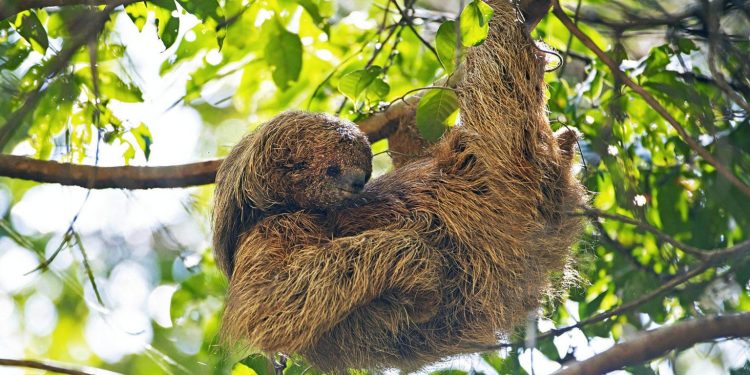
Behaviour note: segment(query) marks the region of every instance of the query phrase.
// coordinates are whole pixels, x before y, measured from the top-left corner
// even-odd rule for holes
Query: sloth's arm
[[[281,242],[251,236],[245,239],[237,254],[234,275],[230,283],[224,322],[225,338],[233,341],[246,339],[249,346],[271,352],[297,352],[310,346],[323,334],[331,330],[356,308],[365,306],[372,301],[395,290],[403,290],[415,295],[439,295],[439,257],[433,254],[415,232],[371,230],[356,236],[336,239],[319,245],[308,245],[293,249],[279,249]]]
[[[486,161],[501,173],[505,167],[519,164],[514,159],[532,159],[540,152],[546,155],[555,147],[555,141],[547,120],[544,76],[546,61],[544,52],[535,45],[519,15],[518,10],[504,0],[486,0],[495,13],[490,22],[489,34],[483,44],[467,50],[465,62],[454,77],[458,94],[462,128],[472,135],[474,147],[470,147],[470,153]],[[414,110],[404,111],[398,120],[399,124],[397,131],[389,136],[389,146],[394,164],[397,168],[412,160],[424,156],[430,144],[420,136],[415,123]],[[416,98],[413,102],[401,104],[405,108],[416,108]],[[536,22],[541,15],[536,15],[531,21]],[[432,151],[439,153],[439,147]]]
[[[478,135],[477,147],[473,151],[479,156],[489,160],[489,165],[514,167],[512,160],[532,160],[537,153],[547,153],[554,141],[547,119],[544,76],[545,68],[545,54],[536,46],[518,17],[518,11],[505,0],[487,0],[488,4],[495,10],[490,22],[489,35],[482,45],[467,49],[465,64],[465,76],[458,88],[459,103],[462,126]]]

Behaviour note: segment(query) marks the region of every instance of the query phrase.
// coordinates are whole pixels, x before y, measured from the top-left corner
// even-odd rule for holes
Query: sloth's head
[[[251,177],[245,189],[251,188],[256,207],[286,210],[308,209],[323,210],[339,207],[351,196],[360,192],[370,177],[372,157],[370,146],[366,136],[352,123],[326,114],[299,112],[286,112],[264,124],[251,136],[255,138],[251,153],[255,155],[245,162]]]
[[[290,111],[280,114],[241,140],[222,165],[217,176],[217,190],[229,185],[229,190],[236,190],[235,195],[244,195],[253,207],[263,210],[281,211],[303,209],[323,210],[337,207],[345,202],[347,198],[361,191],[371,175],[372,155],[367,137],[352,123],[326,114]]]
[[[323,114],[291,111],[280,114],[243,138],[232,150],[217,172],[213,218],[214,224],[214,251],[224,271],[231,274],[231,261],[238,237],[259,219],[269,212],[281,212],[302,209],[325,211],[345,205],[349,197],[360,192],[370,177],[372,156],[370,146],[366,136],[351,122]]]

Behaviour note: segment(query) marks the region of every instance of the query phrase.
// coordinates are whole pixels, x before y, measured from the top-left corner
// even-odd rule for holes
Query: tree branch
[[[213,183],[221,160],[215,160],[182,165],[158,167],[98,167],[38,160],[25,157],[10,155],[0,155],[0,175],[9,177],[48,183],[58,183],[64,185],[71,185],[94,189],[118,188],[133,189],[168,188],[193,186]]]
[[[55,6],[59,7],[63,6],[84,5],[108,5],[118,3],[114,0],[25,0],[7,1],[0,1],[0,20],[3,20],[24,11],[34,9],[38,9]]]
[[[565,13],[559,3],[559,0],[553,0],[553,13],[566,27],[575,36],[590,50],[595,53],[604,64],[607,65],[615,76],[632,90],[640,95],[644,100],[648,104],[671,125],[689,147],[715,168],[719,174],[726,179],[740,191],[750,198],[750,187],[733,174],[729,168],[720,162],[709,152],[687,133],[685,129],[672,115],[669,111],[656,100],[653,96],[621,70],[616,62],[600,48],[596,44],[595,42],[579,29]]]
[[[654,235],[658,239],[670,244],[679,249],[700,259],[705,259],[709,253],[707,253],[703,250],[683,243],[661,231],[657,228],[642,221],[621,215],[604,212],[600,210],[589,208],[584,208],[582,214],[591,218],[604,218],[622,222],[628,224],[633,225],[640,230],[648,232]]]
[[[540,339],[545,337],[556,336],[569,331],[573,329],[582,327],[586,325],[603,321],[613,316],[619,315],[644,304],[676,287],[701,274],[705,271],[719,263],[728,259],[749,254],[750,252],[750,239],[729,248],[709,250],[705,251],[705,260],[696,267],[667,281],[660,287],[636,299],[621,305],[620,306],[583,320],[575,324],[551,330],[548,332],[539,336]]]
[[[38,160],[24,157],[8,155],[0,155],[0,176],[50,183],[78,186],[95,189],[115,188],[134,189],[165,188],[179,188],[214,183],[216,171],[222,160],[217,160],[164,167],[97,167]],[[360,129],[366,133],[371,142],[386,138],[395,132],[402,118],[413,115],[415,108],[407,98],[390,106],[387,110],[373,115],[359,122]],[[17,5],[13,8],[16,12],[50,6],[62,6],[88,4],[107,4],[110,9],[136,0],[30,0]],[[522,0],[519,5],[526,18],[527,27],[533,28],[547,12],[551,4],[549,0]],[[8,7],[0,5],[0,18],[9,16]],[[66,55],[61,61],[70,60]],[[15,127],[10,125],[6,132]]]
[[[721,338],[733,338],[750,336],[750,312],[726,316],[715,316],[676,323],[670,326],[648,331],[631,340],[620,343],[605,351],[586,360],[573,363],[555,374],[563,375],[604,374],[631,365],[639,364],[660,356],[674,349],[686,348],[700,342],[711,341]]]
[[[74,375],[92,375],[95,373],[70,368],[39,361],[27,360],[6,359],[0,358],[0,366],[6,366],[30,368],[43,370],[56,373]],[[105,374],[103,373],[116,374],[111,372],[98,369],[96,369],[96,374]]]
[[[663,285],[640,297],[614,308],[580,321],[578,323],[550,330],[542,334],[537,335],[537,339],[543,339],[558,336],[574,329],[603,321],[614,316],[620,315],[645,304],[657,297],[677,287],[708,270],[709,268],[729,259],[737,257],[741,257],[750,254],[750,239],[731,247],[708,250],[704,250],[706,255],[703,261],[693,268],[666,281]],[[509,343],[504,343],[496,345],[477,346],[476,350],[488,351],[501,349],[514,345]]]
[[[533,30],[541,20],[549,11],[552,5],[552,0],[521,0],[519,5],[524,17],[524,22],[528,30]]]
[[[606,320],[614,316],[617,316],[632,310],[647,303],[653,299],[679,286],[704,272],[710,268],[728,259],[744,256],[750,254],[750,239],[728,248],[708,250],[705,251],[707,255],[704,261],[700,263],[695,267],[666,281],[663,285],[640,297],[614,308],[580,321],[575,324],[550,330],[537,336],[537,339],[543,339],[558,336],[569,331]],[[485,351],[502,349],[513,345],[508,343],[503,343],[498,345],[494,345],[477,347],[477,350],[481,350]]]

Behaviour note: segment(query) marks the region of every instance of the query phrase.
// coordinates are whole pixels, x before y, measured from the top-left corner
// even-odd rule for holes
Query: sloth
[[[570,248],[582,231],[583,218],[567,214],[586,202],[586,193],[574,176],[572,167],[577,134],[570,129],[553,134],[546,117],[544,73],[545,57],[531,39],[509,0],[490,0],[494,13],[486,42],[466,52],[464,77],[457,88],[462,121],[432,146],[394,170],[369,182],[371,154],[365,136],[350,122],[319,114],[289,111],[263,125],[236,146],[218,171],[214,212],[214,251],[217,262],[230,279],[222,325],[223,340],[268,352],[299,353],[321,370],[342,371],[348,368],[391,368],[414,369],[451,355],[479,351],[509,336],[545,298],[558,292],[572,276]]]
[[[228,276],[232,275],[239,236],[264,218],[301,211],[321,215],[344,204],[350,196],[361,191],[372,173],[372,155],[368,139],[353,123],[324,114],[289,111],[277,116],[240,140],[221,165],[217,173],[213,214],[214,252],[217,265]],[[294,236],[298,245],[303,243],[303,238]]]

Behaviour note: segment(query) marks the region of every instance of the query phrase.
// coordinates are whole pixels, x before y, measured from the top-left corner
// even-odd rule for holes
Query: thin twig
[[[715,5],[705,0],[703,2],[706,15],[705,19],[707,24],[708,34],[708,45],[709,49],[707,58],[708,62],[708,66],[717,86],[723,91],[738,105],[742,108],[750,115],[750,104],[741,96],[731,88],[723,74],[719,70],[716,64],[717,49],[719,46],[718,34],[719,36],[719,20],[718,15],[713,14],[712,9]]]
[[[425,90],[445,90],[457,92],[458,90],[454,88],[445,86],[425,86],[427,87],[422,87],[409,90],[401,96],[391,101],[386,107],[387,108],[393,105],[398,101],[402,101],[406,104],[413,104],[406,101],[406,96],[407,96],[413,93]],[[414,99],[419,99],[419,97],[415,97]]]
[[[378,30],[378,41],[376,47],[371,56],[364,66],[365,69],[371,67],[377,57],[384,48],[386,44],[395,33],[399,27],[398,27],[403,21],[403,19],[396,24],[395,23],[395,27],[390,28],[389,32],[386,36],[381,43],[380,37],[380,33],[386,28],[385,24],[387,17],[384,17],[381,25]],[[345,95],[336,113],[338,117],[345,107],[348,100]],[[386,16],[387,14],[387,8],[386,10]]]
[[[61,374],[76,375],[94,375],[95,373],[71,368],[44,362],[32,360],[26,360],[8,359],[0,358],[0,366],[21,367],[26,368],[37,369]],[[97,374],[101,374],[105,373],[104,370],[96,369]],[[106,371],[107,374],[116,374],[112,372]]]
[[[537,336],[538,340],[557,336],[577,328],[581,328],[585,326],[603,321],[611,317],[620,315],[630,311],[649,302],[655,298],[667,292],[701,274],[710,268],[726,260],[737,257],[745,256],[750,254],[750,239],[731,247],[709,250],[704,251],[708,254],[707,258],[696,267],[686,272],[674,277],[658,288],[636,299],[609,310],[583,320],[571,325],[553,329]],[[501,349],[515,345],[511,343],[502,343],[497,345],[483,346],[476,347],[476,349],[485,351]]]
[[[656,272],[649,266],[640,262],[632,253],[632,249],[625,246],[617,240],[611,237],[601,223],[596,220],[592,220],[592,224],[600,235],[602,242],[612,248],[619,253],[636,268],[650,275],[656,279],[662,281],[665,279],[664,275]]]
[[[562,66],[559,70],[557,76],[561,77],[565,70],[566,62],[572,46],[573,35],[570,34],[567,41],[565,50],[562,56]],[[580,12],[582,1],[583,0],[578,0],[575,10],[573,21],[577,25]]]
[[[73,38],[71,43],[50,59],[47,70],[39,85],[24,98],[24,104],[10,116],[6,122],[0,128],[0,150],[2,150],[20,126],[27,115],[35,108],[50,80],[59,74],[68,64],[78,50],[90,40],[96,38],[103,28],[108,19],[111,12],[120,5],[125,5],[136,2],[138,0],[111,0],[103,10],[97,13],[92,17],[88,17],[85,23],[81,22],[84,26],[76,38]]]
[[[659,239],[670,244],[679,249],[700,259],[706,259],[709,255],[706,251],[683,243],[677,240],[649,224],[623,215],[607,213],[593,208],[584,208],[580,214],[594,218],[603,218],[610,219],[633,225],[639,229],[651,233]],[[579,213],[574,213],[575,215]]]
[[[438,62],[441,62],[437,51],[428,41],[424,39],[416,29],[413,24],[413,17],[408,15],[406,11],[410,9],[408,8],[405,10],[398,6],[397,0],[391,0],[396,6],[401,13],[403,18],[406,24],[409,28],[425,47],[429,49],[433,55],[434,55]]]
[[[710,153],[688,134],[684,127],[670,114],[668,110],[657,101],[654,97],[622,71],[612,58],[597,46],[595,42],[578,28],[566,14],[560,5],[559,0],[553,0],[553,12],[572,34],[576,36],[584,45],[597,55],[602,62],[609,67],[613,74],[631,89],[637,93],[676,130],[686,144],[716,169],[719,174],[720,174],[745,195],[750,197],[750,187],[733,174],[731,170],[720,162]]]
[[[369,44],[369,40],[366,40],[356,52],[346,57],[338,64],[334,68],[316,87],[311,95],[307,105],[306,109],[309,110],[317,94],[327,82],[331,81],[330,80],[340,68],[344,66],[349,60],[358,55],[366,48],[367,44]]]
[[[88,257],[88,254],[84,247],[83,242],[78,232],[74,232],[74,236],[78,247],[82,257],[82,262],[86,275],[90,282],[96,298],[100,305],[104,306],[104,303],[97,285],[93,271],[91,267],[90,261]],[[72,222],[71,227],[72,229]]]
[[[288,358],[285,354],[281,353],[277,353],[279,358],[277,361],[274,357],[273,362],[273,366],[275,371],[275,375],[284,375],[284,371],[286,367]]]

